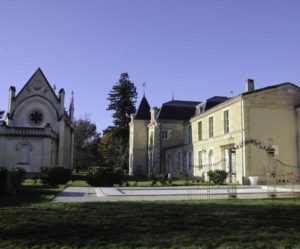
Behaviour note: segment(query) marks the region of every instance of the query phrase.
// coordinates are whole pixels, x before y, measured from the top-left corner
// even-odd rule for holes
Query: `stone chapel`
[[[33,75],[21,90],[17,93],[15,87],[11,86],[9,90],[9,97],[7,113],[5,121],[0,127],[0,167],[4,167],[11,169],[18,167],[22,167],[29,173],[38,173],[41,167],[50,166],[62,166],[68,168],[73,168],[73,150],[74,136],[72,123],[74,118],[74,104],[73,93],[68,112],[65,109],[65,91],[61,88],[57,96],[55,89],[51,86],[40,68],[33,74]]]

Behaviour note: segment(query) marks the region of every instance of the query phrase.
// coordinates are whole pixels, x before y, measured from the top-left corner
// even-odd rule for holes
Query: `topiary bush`
[[[40,172],[39,177],[42,183],[49,186],[54,187],[55,187],[61,184],[65,184],[69,181],[70,181],[72,177],[72,173],[71,169],[69,169],[62,167],[57,166],[55,167],[42,167]]]
[[[219,185],[223,184],[227,177],[228,173],[226,171],[222,170],[215,169],[217,170],[211,170],[207,172],[207,174],[209,178],[209,182],[213,182],[214,184]]]
[[[86,177],[86,181],[89,185],[97,187],[101,186],[104,187],[109,187],[115,185],[113,184],[117,184],[120,186],[123,184],[124,180],[124,175],[122,170],[105,167],[93,167],[88,170],[88,173]]]
[[[8,170],[4,167],[0,167],[0,193],[5,193],[7,190],[7,180]]]

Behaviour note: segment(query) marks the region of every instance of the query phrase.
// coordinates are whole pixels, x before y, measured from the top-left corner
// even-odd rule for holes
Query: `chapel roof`
[[[16,97],[17,98],[24,90],[30,82],[36,78],[41,79],[44,81],[52,93],[58,101],[58,98],[54,91],[49,82],[45,76],[42,70],[40,69],[42,68],[38,68],[35,72],[23,87],[19,92]]]

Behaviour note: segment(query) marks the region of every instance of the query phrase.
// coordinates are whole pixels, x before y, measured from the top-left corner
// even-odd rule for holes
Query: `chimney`
[[[247,79],[246,82],[246,92],[250,92],[255,90],[254,87],[254,80],[252,79]]]

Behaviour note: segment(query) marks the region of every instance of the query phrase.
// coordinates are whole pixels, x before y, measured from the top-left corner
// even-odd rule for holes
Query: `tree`
[[[99,145],[98,150],[99,148],[99,152],[102,156],[103,160],[102,166],[107,167],[114,167],[118,166],[118,150],[119,152],[118,148],[117,150],[118,144],[114,135],[114,127],[110,126],[104,130]]]
[[[4,121],[2,120],[4,115],[5,111],[1,111],[0,109],[0,124]]]
[[[100,134],[97,132],[95,124],[88,120],[88,117],[83,119],[79,119],[74,121],[74,166],[77,172],[80,169],[85,169],[91,166],[99,165],[101,162],[101,156],[98,152],[98,145],[100,141]]]
[[[107,110],[114,111],[112,116],[113,118],[114,127],[112,136],[114,137],[113,140],[116,141],[116,148],[118,151],[118,158],[119,166],[124,169],[128,169],[128,151],[129,133],[129,129],[130,115],[136,112],[135,104],[137,97],[137,92],[133,82],[130,81],[128,73],[122,73],[118,82],[114,85],[112,89],[109,93],[109,97],[107,98],[110,102]]]

